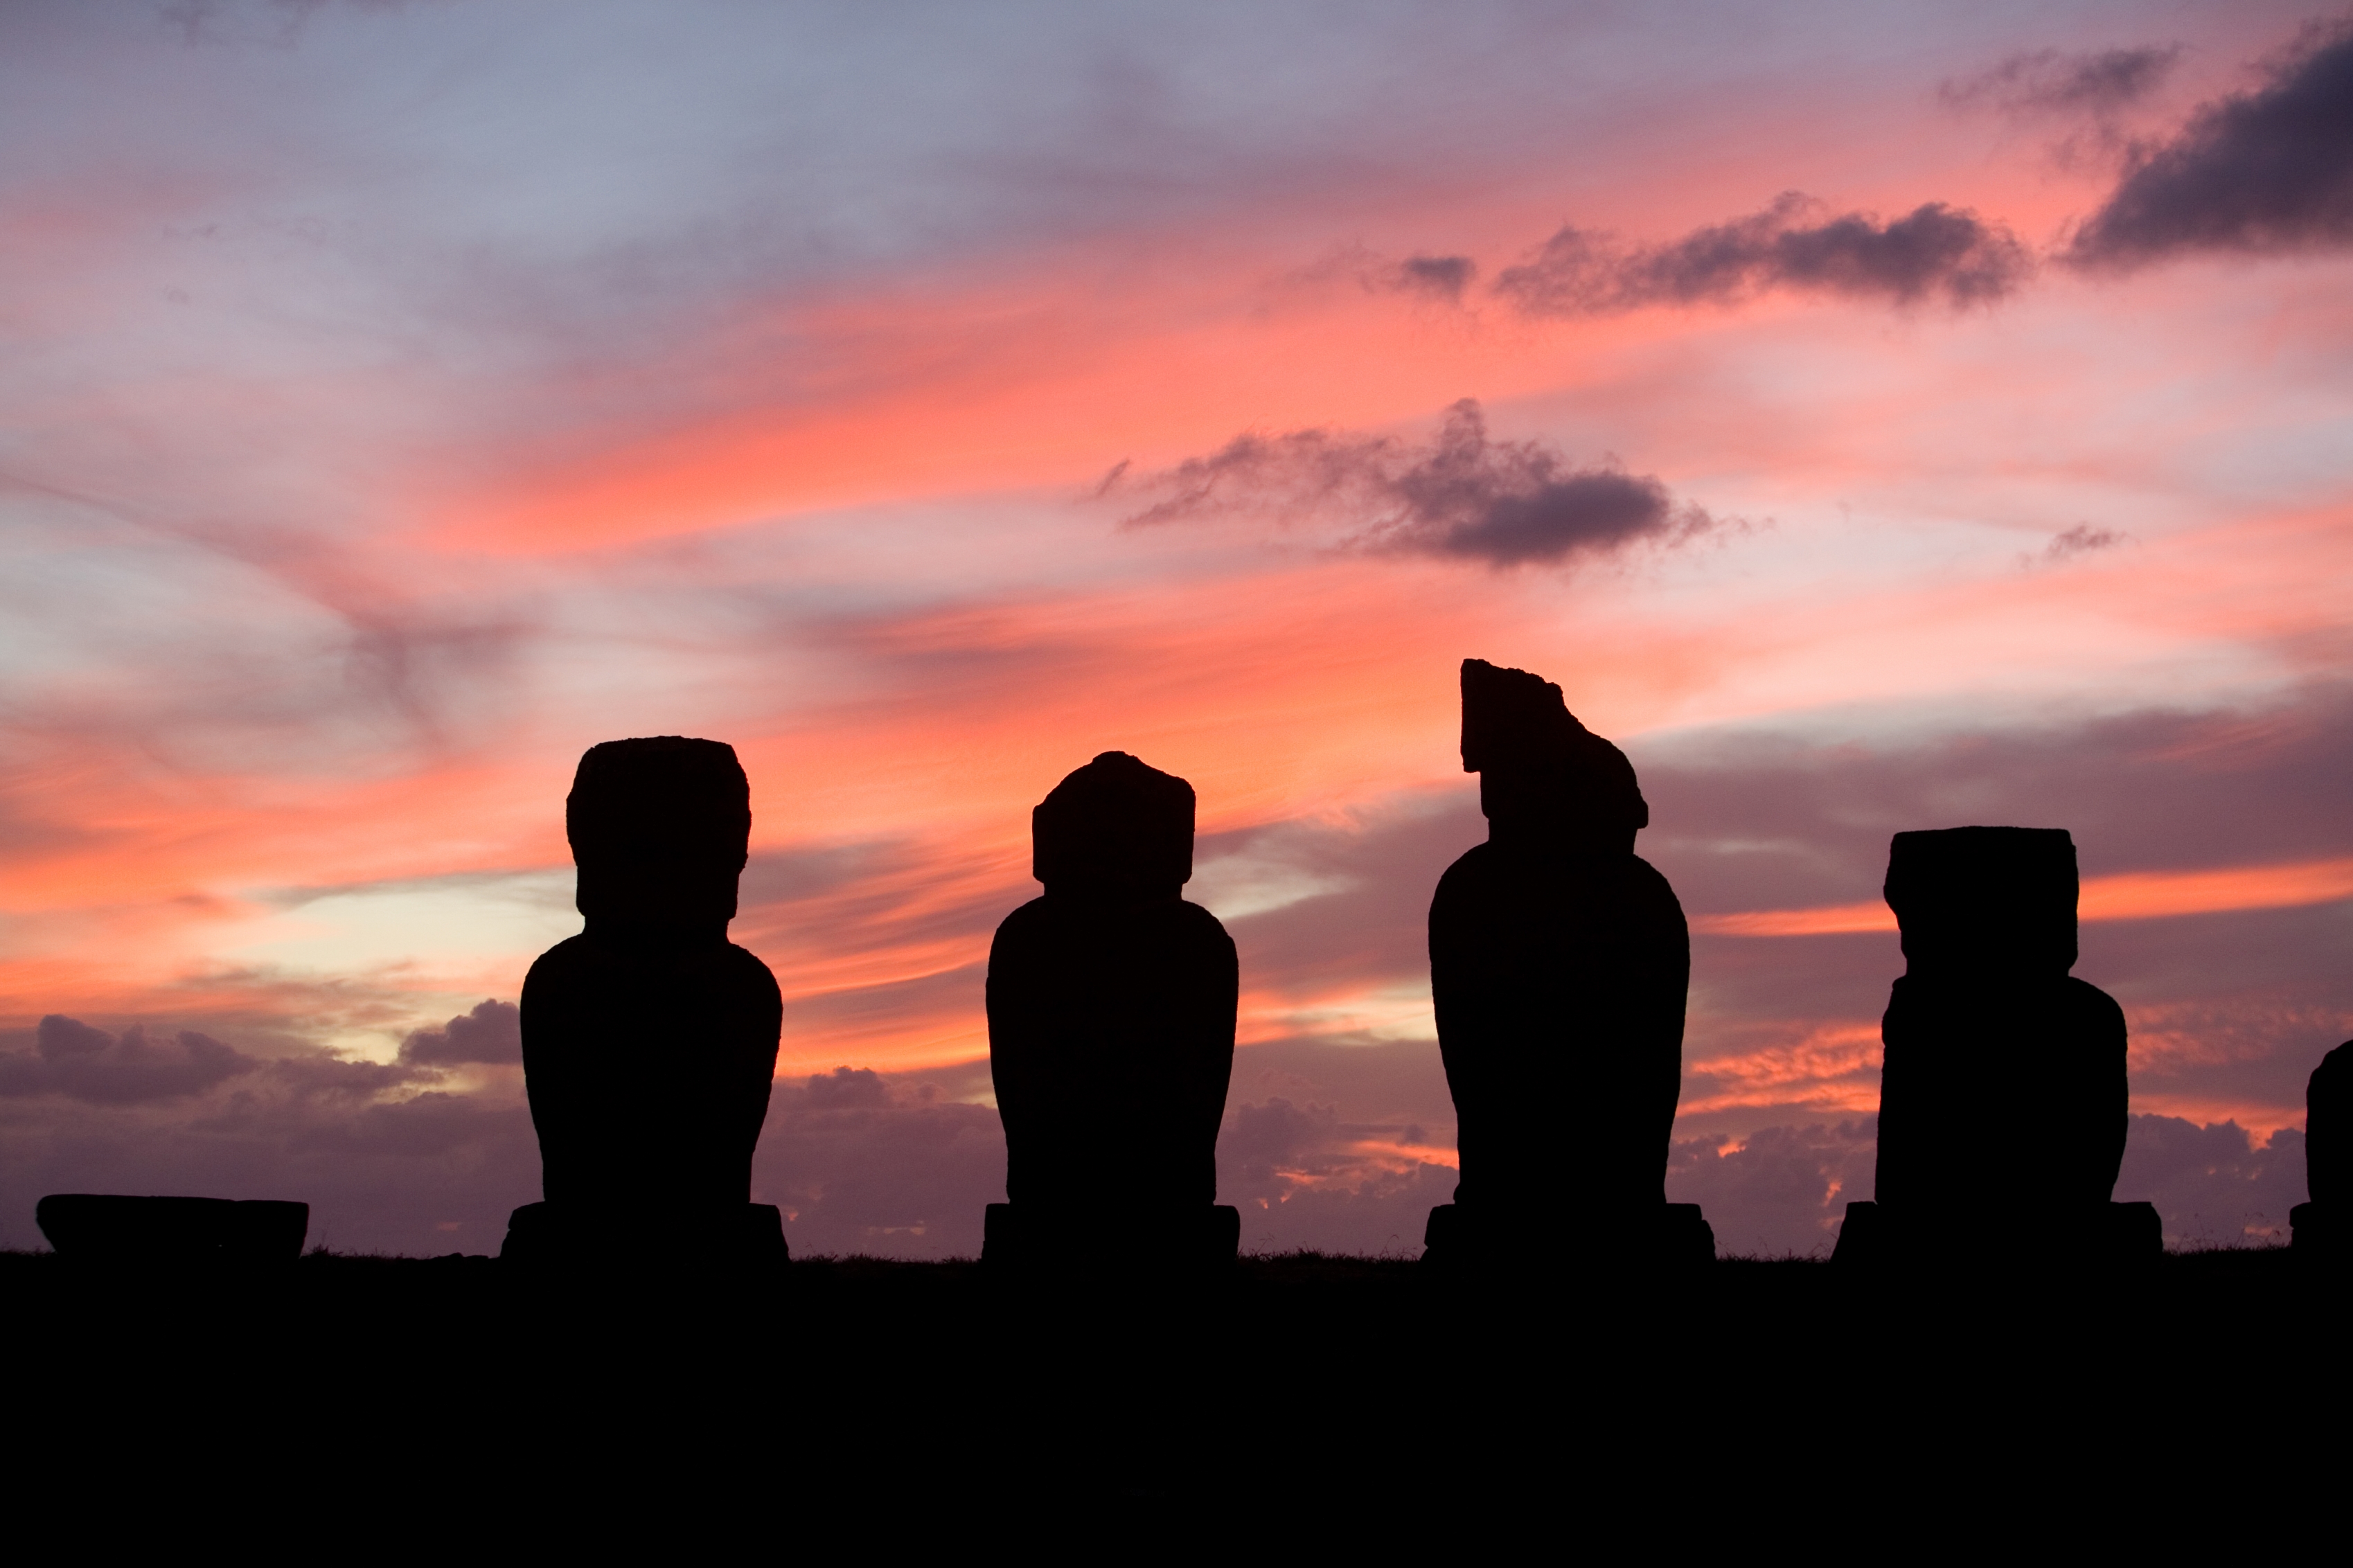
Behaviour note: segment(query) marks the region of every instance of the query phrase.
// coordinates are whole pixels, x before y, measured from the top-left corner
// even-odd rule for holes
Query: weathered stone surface
[[[1632,850],[1649,815],[1630,763],[1613,744],[1586,730],[1567,709],[1559,687],[1535,675],[1472,659],[1462,665],[1463,766],[1478,773],[1490,837],[1457,859],[1441,879],[1429,915],[1432,984],[1442,1057],[1457,1113],[1461,1177],[1455,1198],[1464,1237],[1501,1236],[1568,1211],[1586,1220],[1624,1212],[1628,1229],[1647,1232],[1662,1203],[1668,1142],[1677,1103],[1690,952],[1687,922],[1667,880]],[[1584,1107],[1569,1128],[1559,1108]]]
[[[781,1023],[781,994],[765,963],[726,939],[749,836],[748,784],[731,748],[714,741],[664,737],[601,743],[584,755],[567,805],[567,828],[579,870],[577,900],[586,928],[538,959],[522,987],[521,1024],[527,1089],[542,1153],[546,1202],[592,1215],[629,1208],[670,1215],[736,1212],[749,1203],[751,1160],[766,1112]]]
[[[1119,1229],[1189,1235],[1215,1202],[1215,1147],[1232,1064],[1239,977],[1234,945],[1214,915],[1179,897],[1190,871],[1194,802],[1191,786],[1123,752],[1105,752],[1067,777],[1033,813],[1034,868],[1046,891],[1003,921],[991,947],[987,994],[992,1077],[1008,1147],[1008,1195],[1025,1237],[1059,1223],[1073,1247]]]

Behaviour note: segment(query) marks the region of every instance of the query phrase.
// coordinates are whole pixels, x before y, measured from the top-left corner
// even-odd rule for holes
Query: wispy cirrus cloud
[[[1232,512],[1250,512],[1334,527],[1344,548],[1475,561],[1494,568],[1559,564],[1618,553],[1640,544],[1674,545],[1714,531],[1720,521],[1694,503],[1678,501],[1657,477],[1633,474],[1611,463],[1577,468],[1565,455],[1538,442],[1499,440],[1490,435],[1479,403],[1465,398],[1451,405],[1437,439],[1424,446],[1393,437],[1314,429],[1239,437],[1218,452],[1112,486],[1163,497],[1124,519],[1126,527],[1150,526]]]
[[[2150,116],[2189,51],[2179,43],[2073,53],[2047,48],[2012,53],[1987,69],[1940,82],[1936,97],[1946,108],[1964,113],[1992,113],[2021,131],[2057,134],[2047,149],[2052,163],[2063,173],[2084,172],[2111,174],[2151,132]]]
[[[2170,78],[2187,50],[2179,44],[2066,53],[2049,48],[2014,53],[1982,72],[1945,80],[1938,87],[1938,99],[1955,108],[1989,107],[2017,116],[2112,112],[2147,99]]]

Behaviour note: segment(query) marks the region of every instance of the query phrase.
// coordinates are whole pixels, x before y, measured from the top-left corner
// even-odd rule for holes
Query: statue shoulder
[[[1048,900],[1041,894],[1018,906],[1003,919],[997,929],[999,935],[1024,931],[1043,925],[1050,921],[1051,912]]]
[[[726,960],[732,981],[763,990],[781,1003],[781,992],[771,968],[757,955],[741,945],[731,942],[728,945]]]
[[[1469,892],[1493,880],[1503,864],[1491,843],[1483,841],[1472,847],[1455,859],[1441,875],[1437,887],[1437,898],[1442,901],[1450,896]]]
[[[1628,888],[1651,913],[1663,918],[1670,917],[1677,923],[1683,923],[1684,916],[1679,900],[1668,879],[1650,862],[1639,856],[1629,855]]]
[[[524,984],[527,992],[535,984],[557,982],[596,969],[597,959],[583,932],[565,940],[541,954],[528,970]]]
[[[2121,1037],[2126,1033],[2126,1022],[2120,1005],[2105,991],[2086,981],[2070,975],[2065,977],[2063,987],[2063,1005],[2080,1025],[2109,1030]]]
[[[1179,899],[1176,919],[1177,930],[1186,940],[1229,953],[1235,952],[1235,945],[1230,935],[1217,916],[1204,906]]]

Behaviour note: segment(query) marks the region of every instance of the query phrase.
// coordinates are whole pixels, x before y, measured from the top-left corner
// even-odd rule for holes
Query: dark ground
[[[492,1261],[327,1256],[246,1272],[99,1268],[42,1254],[0,1254],[13,1488],[20,1504],[134,1531],[201,1517],[270,1533],[310,1526],[606,1544],[647,1529],[670,1544],[812,1530],[972,1531],[974,1544],[1124,1555],[1187,1541],[1336,1531],[1394,1546],[1553,1538],[1547,1555],[1607,1536],[1722,1552],[1811,1534],[1825,1550],[1901,1555],[1967,1535],[2177,1544],[2345,1488],[2344,1288],[2284,1248],[2177,1254],[2131,1273],[2072,1278],[1987,1263],[1878,1278],[1809,1260],[1737,1260],[1651,1277],[1578,1261],[1480,1281],[1388,1259],[1251,1258],[1214,1283],[1104,1275],[1021,1284],[966,1264],[808,1259],[767,1280],[684,1279],[646,1258],[589,1275],[531,1279]]]

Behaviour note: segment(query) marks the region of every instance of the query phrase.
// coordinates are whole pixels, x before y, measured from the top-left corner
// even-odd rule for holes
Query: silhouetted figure
[[[1597,1221],[1618,1231],[1606,1245],[1671,1258],[1712,1258],[1714,1240],[1695,1205],[1665,1205],[1662,1184],[1679,1089],[1690,950],[1685,917],[1667,880],[1632,850],[1650,814],[1627,757],[1568,712],[1560,688],[1533,674],[1466,658],[1461,668],[1463,769],[1477,773],[1490,838],[1461,856],[1441,878],[1429,915],[1431,981],[1441,1053],[1457,1114],[1461,1177],[1453,1205],[1432,1210],[1425,1257],[1435,1261],[1559,1247],[1563,1221]]]
[[[1895,981],[1883,1023],[1883,1070],[1874,1208],[1853,1204],[1839,1246],[1841,1260],[1917,1249],[1922,1257],[1976,1245],[1992,1197],[2029,1183],[2043,1220],[2028,1247],[2063,1256],[2153,1255],[2162,1245],[2153,1206],[2110,1204],[2127,1131],[2126,1026],[2120,1007],[2101,990],[2068,973],[2076,959],[2076,851],[2066,830],[1972,826],[1894,835],[1883,894],[1898,919],[1907,973]],[[2015,1080],[2030,1085],[2036,1113],[2030,1117],[1989,1111],[2000,1086]]]
[[[68,1194],[45,1195],[37,1205],[36,1221],[55,1251],[63,1257],[118,1262],[198,1262],[248,1263],[298,1259],[307,1233],[308,1204],[285,1201]]]
[[[2353,1042],[2347,1042],[2327,1054],[2308,1079],[2306,1140],[2308,1202],[2291,1210],[2294,1246],[2307,1252],[2316,1247],[2335,1256],[2347,1251],[2348,1215],[2353,1213]]]
[[[780,991],[760,959],[727,940],[751,826],[746,778],[731,747],[710,740],[660,737],[603,742],[583,755],[566,806],[567,833],[577,867],[576,901],[586,928],[541,956],[523,984],[521,1026],[527,1092],[542,1152],[544,1203],[516,1211],[502,1257],[594,1255],[630,1242],[628,1230],[648,1226],[686,1257],[782,1258],[784,1243],[776,1209],[749,1204],[752,1157],[766,1112],[781,1026]]]
[[[1005,1261],[1109,1250],[1163,1259],[1232,1258],[1240,1226],[1238,1211],[1216,1205],[1216,1146],[1234,1053],[1239,981],[1235,946],[1215,916],[1179,896],[1191,873],[1196,796],[1189,784],[1120,752],[1107,752],[1065,778],[1032,813],[1033,872],[1046,892],[1007,916],[994,936],[987,984],[991,1070],[1008,1145],[1008,1205],[990,1206],[986,1257]]]

